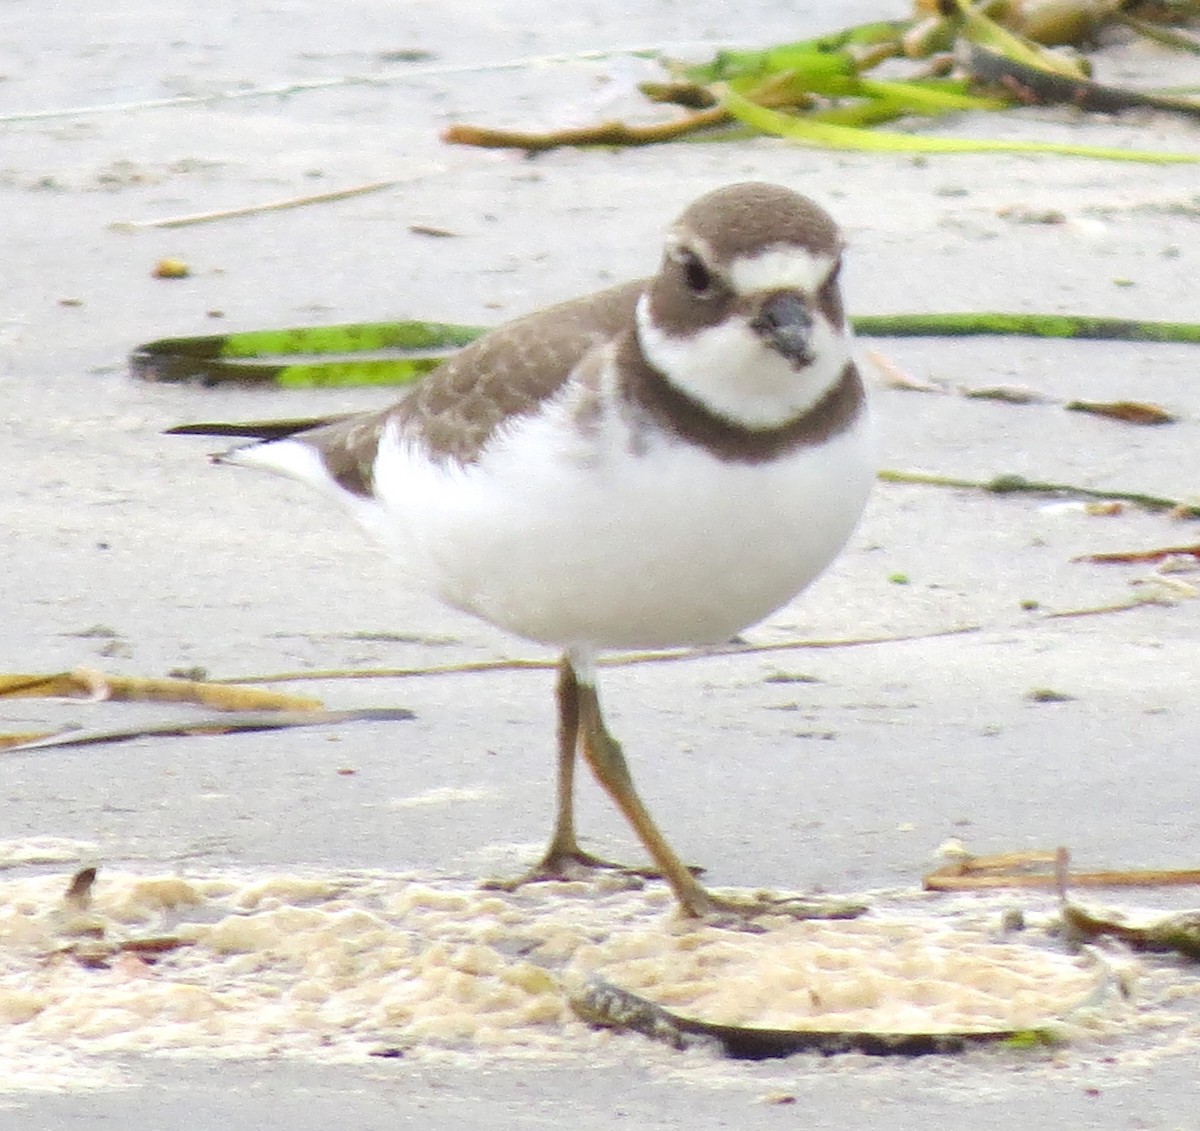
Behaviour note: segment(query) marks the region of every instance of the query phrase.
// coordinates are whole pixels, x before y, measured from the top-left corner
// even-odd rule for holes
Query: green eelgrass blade
[[[448,349],[465,344],[486,331],[478,326],[410,321],[248,332],[195,338],[162,339],[137,348],[130,357],[134,374],[147,380],[271,384],[287,388],[311,387],[396,386],[412,383],[441,363]],[[1145,321],[1086,316],[983,312],[857,316],[850,320],[855,332],[872,337],[1006,335],[1068,339],[1200,343],[1200,323]],[[380,358],[355,356],[379,350],[384,343],[425,341],[432,352],[422,356]],[[308,360],[321,354],[338,354],[328,360]],[[290,343],[299,347],[293,355],[286,353]]]
[[[861,79],[859,86],[861,95],[900,107],[914,113],[935,114],[965,110],[1006,110],[1012,103],[1001,99],[985,97],[969,93],[964,82],[942,80],[906,81]]]
[[[263,331],[248,331],[216,336],[221,341],[220,356],[224,358],[256,358],[260,357],[357,353],[375,350],[445,350],[461,347],[479,335],[480,328],[424,321],[403,321],[380,323],[357,323]]]
[[[195,380],[210,384],[227,382],[274,384],[284,387],[337,386],[410,383],[438,365],[447,354],[477,338],[486,328],[421,321],[402,321],[236,332],[231,334],[162,339],[137,347],[129,359],[134,375],[146,380],[173,382]],[[406,356],[367,359],[356,355],[392,350],[405,352]],[[334,356],[355,358],[350,361],[307,361],[299,359]]]
[[[274,372],[273,383],[283,388],[378,386],[400,386],[412,383],[441,364],[441,358],[421,359],[371,359],[352,361],[326,361],[281,366]]]
[[[968,40],[981,46],[987,47],[1019,63],[1074,79],[1086,76],[1077,60],[1050,51],[1008,30],[989,18],[968,0],[953,0],[963,21],[963,30]]]
[[[165,352],[151,356],[140,350],[131,355],[131,370],[136,377],[157,382],[197,382],[204,385],[230,384],[253,385],[274,385],[281,388],[384,386],[401,386],[413,383],[440,364],[443,358],[327,360],[321,361],[267,363],[256,361],[232,361]]]
[[[965,85],[957,82],[942,89],[934,85],[882,82],[863,80],[860,93],[868,96],[844,101],[825,108],[806,112],[805,120],[863,129],[917,114],[928,116],[971,109],[999,110],[1008,108],[1009,103],[968,94],[956,88]],[[946,80],[933,80],[940,84]]]
[[[739,80],[730,84],[733,90],[755,104],[773,106],[790,105],[804,106],[816,96],[838,100],[835,105],[809,112],[807,118],[857,127],[912,114],[933,115],[966,110],[1001,110],[1009,108],[1011,101],[970,93],[964,81],[939,79],[910,81],[873,80],[850,76],[827,81],[827,77],[788,69],[776,73],[766,80]]]
[[[893,133],[855,128],[782,113],[759,105],[726,87],[721,94],[722,103],[737,119],[766,133],[802,144],[823,148],[877,152],[965,154],[992,152],[1049,154],[1161,164],[1200,162],[1200,154],[1142,151],[1068,144],[988,139],[962,139]]]
[[[898,43],[911,23],[907,20],[877,22],[860,25],[813,39],[779,45],[756,51],[719,51],[710,62],[672,69],[694,82],[702,84],[748,77],[763,78],[775,72],[806,66],[821,70],[842,70],[847,64],[854,69],[853,61],[845,49],[852,47],[870,47],[889,42]],[[822,60],[839,60],[835,62],[822,62]]]
[[[993,494],[1017,494],[1073,496],[1100,500],[1114,500],[1128,502],[1153,511],[1177,510],[1187,517],[1200,517],[1200,509],[1186,500],[1118,490],[1103,490],[1072,484],[1031,480],[1018,474],[1004,473],[982,480],[900,469],[881,468],[877,474],[878,481],[901,484],[917,484],[950,488],[978,490]]]
[[[1200,323],[1182,323],[1071,315],[1058,315],[993,312],[972,312],[857,316],[851,320],[855,331],[865,336],[884,337],[900,337],[1004,335],[1086,340],[1121,340],[1126,341],[1200,343]]]

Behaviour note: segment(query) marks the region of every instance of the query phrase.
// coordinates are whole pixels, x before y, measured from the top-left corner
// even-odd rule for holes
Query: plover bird
[[[266,469],[303,481],[337,500],[395,553],[408,583],[515,635],[559,648],[557,813],[549,848],[528,879],[558,877],[606,864],[580,849],[573,820],[573,778],[578,752],[625,816],[689,917],[709,916],[727,909],[677,857],[636,791],[621,748],[605,727],[597,694],[596,657],[603,651],[722,643],[790,601],[828,565],[856,526],[875,474],[869,414],[838,287],[843,242],[833,219],[815,203],[779,185],[740,182],[700,197],[669,230],[658,274],[539,311],[494,330],[452,356],[395,406],[297,428],[186,425],[172,431],[256,435],[261,439],[214,458],[222,463]]]

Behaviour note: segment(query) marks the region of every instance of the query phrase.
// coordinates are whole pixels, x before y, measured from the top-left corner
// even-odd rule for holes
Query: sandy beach
[[[625,9],[571,0],[547,24],[543,5],[356,1],[337,10],[313,2],[123,5],[106,12],[69,0],[46,9],[14,4],[0,51],[0,251],[8,297],[0,311],[0,523],[0,673],[99,670],[144,678],[197,669],[219,679],[327,669],[417,668],[548,654],[399,589],[386,557],[334,509],[292,484],[207,463],[211,442],[161,434],[182,421],[298,417],[385,405],[394,391],[206,388],[137,382],[126,371],[130,349],[159,337],[405,317],[484,325],[655,270],[663,228],[697,195],[732,180],[775,180],[820,200],[847,232],[846,298],[851,312],[1012,310],[1196,321],[1200,210],[1196,168],[1035,156],[928,157],[821,152],[770,140],[526,156],[442,145],[438,133],[452,122],[543,128],[646,113],[634,86],[658,67],[617,48],[660,46],[697,58],[721,44],[765,45],[906,11],[896,0],[850,0],[797,12],[758,2]],[[616,668],[604,676],[605,703],[643,791],[683,857],[703,863],[711,884],[852,894],[913,893],[948,839],[981,854],[1066,846],[1085,869],[1196,866],[1197,574],[1077,561],[1090,554],[1196,543],[1196,524],[1130,506],[1102,516],[1062,500],[881,483],[849,548],[807,594],[746,635],[754,642],[903,638],[883,643]],[[113,1038],[29,1042],[15,1022],[0,1040],[0,1118],[7,1128],[215,1126],[539,1126],[924,1128],[941,1125],[1179,1128],[1193,1125],[1200,982],[1182,963],[1118,1026],[1026,1059],[993,1050],[915,1061],[803,1055],[755,1065],[666,1049],[635,1035],[570,1035],[559,1051],[432,1043],[393,1057],[292,1055],[284,1032],[273,1055],[148,1049]],[[552,799],[552,674],[516,670],[395,680],[316,680],[276,685],[338,708],[408,707],[413,721],[55,749],[7,756],[1,881],[62,874],[92,863],[106,874],[234,878],[406,875],[462,885],[530,863],[549,827]],[[869,359],[885,467],[981,481],[999,474],[1194,500],[1200,480],[1196,346],[978,338],[862,341],[891,367],[951,390],[1021,384],[1044,398],[1028,405],[887,388]],[[1086,118],[1061,109],[946,119],[930,132],[1200,152],[1197,125],[1158,113]],[[115,727],[186,716],[178,705],[5,700],[0,732]],[[1186,64],[1146,44],[1114,44],[1103,57],[1109,80],[1144,86],[1195,81]],[[147,222],[386,181],[394,186],[344,200],[179,228]],[[587,845],[627,859],[639,854],[625,825],[590,781],[579,798]],[[1178,418],[1155,429],[1062,410],[1069,400],[1158,402]],[[154,277],[163,257],[184,260],[188,278]],[[612,48],[603,58],[529,62]],[[1134,602],[1128,611],[1055,616]]]

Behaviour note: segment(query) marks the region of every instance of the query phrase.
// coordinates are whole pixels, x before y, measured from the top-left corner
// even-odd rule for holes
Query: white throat
[[[647,294],[642,295],[637,307],[637,331],[645,359],[675,386],[715,414],[732,423],[758,431],[784,426],[813,408],[840,379],[850,358],[849,339],[844,327],[834,327],[818,313],[814,316],[812,330],[813,361],[801,369],[767,345],[743,317],[734,317],[690,335],[676,337],[666,333],[654,323]]]

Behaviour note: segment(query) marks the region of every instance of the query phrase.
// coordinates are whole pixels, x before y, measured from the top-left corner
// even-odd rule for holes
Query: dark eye
[[[686,286],[694,295],[701,296],[709,292],[713,284],[713,275],[696,254],[685,250],[680,254],[680,261]]]

